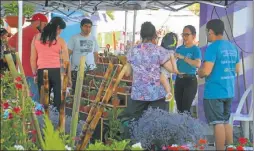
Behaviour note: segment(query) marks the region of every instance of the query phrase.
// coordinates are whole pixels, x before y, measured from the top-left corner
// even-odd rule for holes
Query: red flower
[[[204,150],[204,146],[200,146],[199,148],[200,150]]]
[[[16,83],[15,85],[18,90],[21,90],[22,88],[22,84],[20,84]]]
[[[238,140],[239,143],[243,146],[247,144],[248,143],[248,139],[246,138],[240,137]]]
[[[244,150],[243,146],[237,146],[236,149],[238,151],[244,151]]]
[[[13,118],[13,114],[11,113],[9,113],[8,118],[8,119],[12,119]]]
[[[9,104],[10,103],[7,102],[3,103],[3,107],[4,109],[8,109],[9,105]]]
[[[229,147],[228,146],[227,151],[234,151],[234,148],[233,147]]]
[[[17,77],[15,80],[18,82],[22,81],[22,78],[21,77]]]
[[[200,139],[199,142],[199,144],[207,144],[207,140],[203,139]]]
[[[184,151],[189,151],[189,149],[188,148],[184,146],[180,146],[179,149],[179,150]]]
[[[168,146],[168,150],[175,151],[179,150],[178,149],[177,145],[176,147],[174,146]]]
[[[20,107],[14,107],[13,110],[16,114],[20,113],[21,109]]]
[[[38,110],[34,113],[38,116],[39,116],[43,114],[44,113],[40,110]]]
[[[0,78],[3,78],[5,76],[2,74],[0,74]]]
[[[37,131],[36,130],[32,130],[31,133],[32,134],[36,134]]]
[[[81,140],[80,137],[74,137],[71,139],[77,141]]]
[[[36,141],[36,137],[32,137],[32,142],[35,143]]]

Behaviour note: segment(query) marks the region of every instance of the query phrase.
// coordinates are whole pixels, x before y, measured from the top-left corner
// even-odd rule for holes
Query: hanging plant
[[[4,16],[18,16],[19,11],[18,10],[18,2],[17,2],[14,1],[9,3],[3,4],[4,13]],[[35,7],[32,5],[28,4],[24,4],[23,7],[23,16],[27,17],[25,18],[30,18],[33,14],[35,11]]]
[[[19,27],[18,26],[18,13],[19,15],[18,7],[18,3],[14,1],[9,3],[3,4],[3,6],[5,19],[9,26],[15,28]],[[35,10],[35,9],[33,5],[25,4],[23,6],[23,16],[24,16],[22,20],[22,25],[24,24],[25,18],[25,17],[30,19],[33,14]]]

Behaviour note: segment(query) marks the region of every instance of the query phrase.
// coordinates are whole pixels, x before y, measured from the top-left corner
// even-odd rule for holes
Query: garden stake
[[[61,78],[62,76],[61,81],[62,85],[61,86],[61,101],[59,113],[59,127],[58,127],[60,132],[65,133],[65,105],[66,91],[68,83],[68,79],[69,79],[68,77],[69,63],[67,60],[65,63],[64,61],[64,69],[62,73],[61,71]]]
[[[34,109],[31,113],[32,120],[34,125],[34,127],[36,131],[37,137],[39,141],[40,146],[42,150],[45,150],[45,146],[42,136],[39,124],[37,117],[34,112]]]
[[[95,128],[96,127],[104,109],[104,104],[107,104],[111,97],[113,92],[115,91],[118,86],[118,85],[126,72],[127,68],[127,67],[125,64],[121,71],[116,80],[114,79],[112,79],[109,85],[103,98],[101,103],[98,106],[98,108],[96,114],[90,124],[88,129],[85,134],[85,138],[84,136],[81,140],[81,145],[79,145],[77,146],[77,150],[83,150],[87,145],[90,140],[91,137]]]
[[[86,60],[85,56],[82,56],[80,60],[79,70],[78,71],[76,83],[74,97],[73,101],[72,116],[70,132],[70,138],[72,138],[71,140],[69,145],[72,147],[75,145],[75,139],[72,139],[77,136],[76,135],[78,122],[79,110],[81,95],[83,82],[82,82],[84,78],[85,64],[85,60]],[[72,78],[74,78],[73,76]]]
[[[27,97],[26,94],[26,90],[23,84],[22,87],[22,103],[21,107],[22,105],[22,110],[26,109],[25,108],[25,98]],[[25,137],[26,133],[26,120],[24,114],[22,117],[22,128],[23,134]],[[26,141],[28,140],[24,139],[24,143],[26,143]]]
[[[25,88],[27,92],[27,96],[30,96],[30,90],[26,79],[22,64],[20,60],[19,53],[17,52],[15,53],[16,59],[16,61],[19,69],[21,73],[21,77],[24,83]]]
[[[19,74],[16,69],[16,66],[15,65],[11,54],[6,54],[5,57],[6,61],[8,65],[8,67],[14,79],[19,76]],[[18,61],[18,58],[17,59]]]
[[[97,103],[101,101],[101,97],[103,92],[105,88],[105,86],[107,82],[108,81],[110,76],[112,73],[114,65],[111,62],[108,67],[106,72],[102,81],[99,89],[94,102],[92,106],[86,119],[86,121],[83,127],[82,133],[85,133],[87,130],[90,124],[90,123],[94,117],[94,114],[97,109]]]
[[[43,89],[44,89],[43,91],[44,93],[40,95],[43,96],[43,102],[42,102],[44,106],[45,113],[49,118],[49,85],[48,74],[48,70],[43,70]]]

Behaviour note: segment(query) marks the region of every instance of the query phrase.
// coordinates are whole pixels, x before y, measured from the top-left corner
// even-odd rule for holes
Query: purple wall
[[[253,46],[253,38],[252,31],[248,31],[248,32],[244,34],[234,38],[236,42],[244,51],[238,50],[242,52],[245,59],[250,56],[253,52],[252,48]],[[245,89],[244,84],[243,75],[240,75],[236,81],[236,85],[235,96],[233,103],[232,110],[232,112],[235,112],[239,102],[239,97],[240,99],[243,94]],[[211,18],[211,14],[213,9],[213,6],[204,4],[201,4],[200,12],[200,28],[206,24]],[[227,9],[228,15],[250,6],[252,2],[248,1],[238,1]],[[203,99],[204,85],[200,85],[199,88],[199,102],[198,106],[199,106],[198,110],[199,118],[203,121],[205,121],[203,106]],[[253,83],[253,69],[254,68],[246,70],[244,75],[245,75],[247,87],[247,89],[249,85]],[[216,7],[216,9],[218,13],[220,18],[226,16],[225,11],[225,9],[223,8]],[[205,46],[201,48],[202,52],[202,56],[203,56],[206,48],[206,46]],[[218,18],[215,12],[214,11],[212,18]],[[231,43],[234,43],[233,39]],[[246,110],[242,111],[246,113]],[[238,91],[239,92],[241,93],[239,95]]]

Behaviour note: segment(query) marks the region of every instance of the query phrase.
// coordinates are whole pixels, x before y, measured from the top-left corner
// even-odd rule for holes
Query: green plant
[[[120,128],[121,124],[121,120],[118,119],[118,117],[123,110],[123,109],[116,108],[114,107],[113,109],[108,111],[109,115],[108,119],[109,125],[108,129],[105,134],[105,139],[108,140],[106,139],[115,140],[119,140],[117,141],[121,140],[121,139],[120,135],[119,135],[121,131]]]
[[[111,143],[111,148],[114,150],[121,150],[121,151],[125,150],[128,145],[130,142],[130,140],[124,140],[120,141],[113,141],[112,145]]]
[[[85,150],[92,150],[90,151],[101,150],[111,150],[110,146],[107,146],[102,143],[103,142],[97,141],[96,140],[95,144],[89,144],[88,148]]]
[[[90,93],[90,95],[96,95],[97,93],[97,91],[96,90],[92,90]]]
[[[3,3],[4,13],[5,16],[10,15],[18,16],[19,11],[18,10],[18,2],[16,1],[12,1],[12,2],[4,4]],[[28,4],[24,4],[23,7],[23,15],[28,18],[30,18],[34,12],[35,11],[35,7],[32,5]]]
[[[110,19],[114,20],[115,19],[114,12],[115,11],[106,11],[107,17],[108,15]]]
[[[127,148],[129,148],[129,146],[128,146],[130,142],[130,140],[124,140],[120,141],[112,140],[113,141],[111,145],[106,145],[103,143],[99,141],[96,141],[95,144],[89,144],[88,148],[85,150],[93,150],[91,151],[100,150],[110,150],[119,151],[117,150],[121,151],[120,150],[122,151],[126,149]]]
[[[1,18],[0,25],[1,27],[4,26],[3,18],[2,20]]]
[[[30,127],[26,126],[26,123],[30,122],[30,118],[31,112],[35,105],[29,96],[24,96],[24,93],[22,91],[23,84],[22,79],[19,75],[15,80],[7,70],[4,74],[0,74],[1,80],[1,114],[0,118],[1,124],[1,150],[12,150],[14,145],[21,146],[28,149],[36,148],[35,144],[31,136],[35,130]]]
[[[65,146],[64,142],[61,138],[60,136],[60,132],[58,130],[54,130],[54,128],[49,118],[47,117],[49,116],[44,115],[44,119],[45,127],[43,130],[44,138],[44,146],[45,146],[44,150],[65,150]]]
[[[126,82],[121,81],[119,84],[119,87],[126,87],[127,86]]]
[[[196,3],[192,5],[187,8],[195,14],[195,15],[199,16],[200,14],[200,4],[198,3]]]

